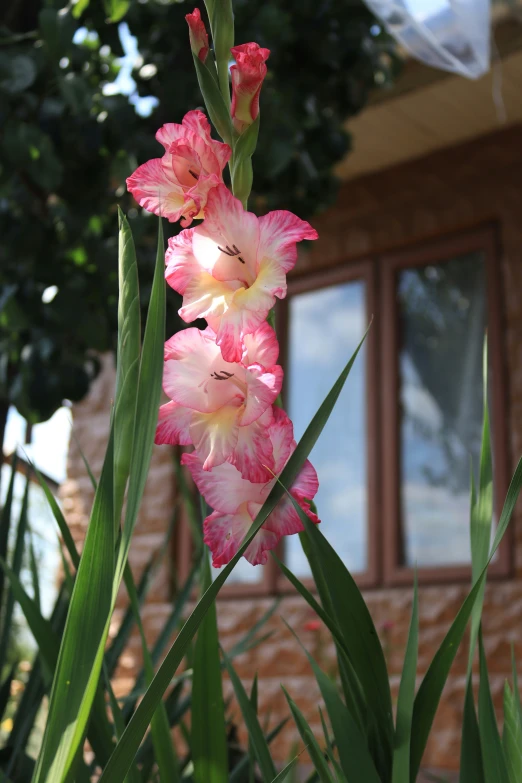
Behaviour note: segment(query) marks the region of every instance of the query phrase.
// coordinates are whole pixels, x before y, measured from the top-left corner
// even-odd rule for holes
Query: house
[[[418,569],[420,588],[420,625],[419,676],[426,669],[469,589],[469,453],[477,470],[481,434],[483,334],[487,327],[489,347],[489,405],[493,430],[495,503],[498,511],[522,445],[522,25],[506,14],[495,27],[499,57],[490,74],[474,83],[409,62],[393,90],[374,98],[362,115],[350,123],[355,150],[338,169],[344,181],[336,205],[314,222],[321,239],[303,251],[278,318],[286,376],[286,403],[299,436],[373,317],[370,332],[336,409],[312,457],[322,483],[317,501],[324,531],[359,580],[384,645],[396,696],[410,615],[414,567]],[[295,594],[273,564],[254,569],[242,561],[223,590],[217,606],[223,645],[227,648],[268,609],[277,594],[284,597],[270,625],[275,634],[237,661],[238,671],[248,685],[258,671],[260,708],[276,719],[287,712],[281,681],[319,732],[318,697],[310,667],[278,616],[283,616],[327,667],[334,651],[325,629],[317,628],[306,604]],[[511,644],[522,662],[522,511],[520,507],[493,566],[485,599],[484,634],[494,698],[500,700],[504,680],[511,672]],[[139,573],[154,550],[159,549],[176,506],[176,485],[172,452],[157,446],[131,554],[131,564]],[[465,683],[466,647],[459,651],[442,700],[424,761],[426,767],[455,771],[459,762],[459,739]],[[74,431],[94,470],[101,466],[114,378],[109,357],[88,398],[74,409]],[[147,632],[153,639],[168,613],[173,570],[182,579],[190,563],[191,542],[188,526],[180,525],[172,552],[157,575],[143,615]],[[64,508],[81,539],[92,494],[75,439],[71,440],[68,479],[61,489]],[[287,539],[282,556],[300,578],[310,577],[296,537]],[[138,639],[123,658],[117,688],[123,693],[139,660]],[[289,754],[297,733],[288,726],[273,746],[282,762]]]

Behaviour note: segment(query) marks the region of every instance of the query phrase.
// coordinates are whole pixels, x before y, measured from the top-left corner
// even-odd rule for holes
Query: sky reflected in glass
[[[362,348],[334,410],[310,456],[319,477],[320,489],[315,499],[323,532],[352,571],[364,571],[367,566],[367,496],[365,347]],[[289,301],[289,346],[286,382],[288,393],[288,412],[294,424],[295,439],[299,440],[322,401],[360,341],[367,325],[364,281],[353,281],[292,296]],[[285,539],[285,560],[289,568],[299,577],[311,576],[298,536],[290,536]]]

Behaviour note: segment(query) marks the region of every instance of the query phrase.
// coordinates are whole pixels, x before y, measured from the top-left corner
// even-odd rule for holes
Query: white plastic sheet
[[[489,70],[490,60],[490,0],[366,0],[367,5],[383,23],[390,34],[414,57],[433,67],[453,72],[474,79],[480,77]]]

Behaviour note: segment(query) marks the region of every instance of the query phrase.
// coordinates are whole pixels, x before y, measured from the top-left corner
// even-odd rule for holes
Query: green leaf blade
[[[226,783],[228,779],[228,757],[225,727],[226,723],[222,687],[221,662],[220,663],[216,607],[214,602],[206,614],[198,630],[194,652],[192,687],[192,711],[191,750],[194,767],[194,783]],[[212,582],[208,552],[205,547],[202,563],[202,591],[206,590]]]

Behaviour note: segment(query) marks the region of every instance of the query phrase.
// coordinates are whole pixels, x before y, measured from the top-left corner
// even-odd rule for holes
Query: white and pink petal
[[[184,445],[191,445],[192,441],[189,428],[192,416],[192,411],[171,401],[161,406],[159,410],[158,421],[155,438],[155,444]]]

